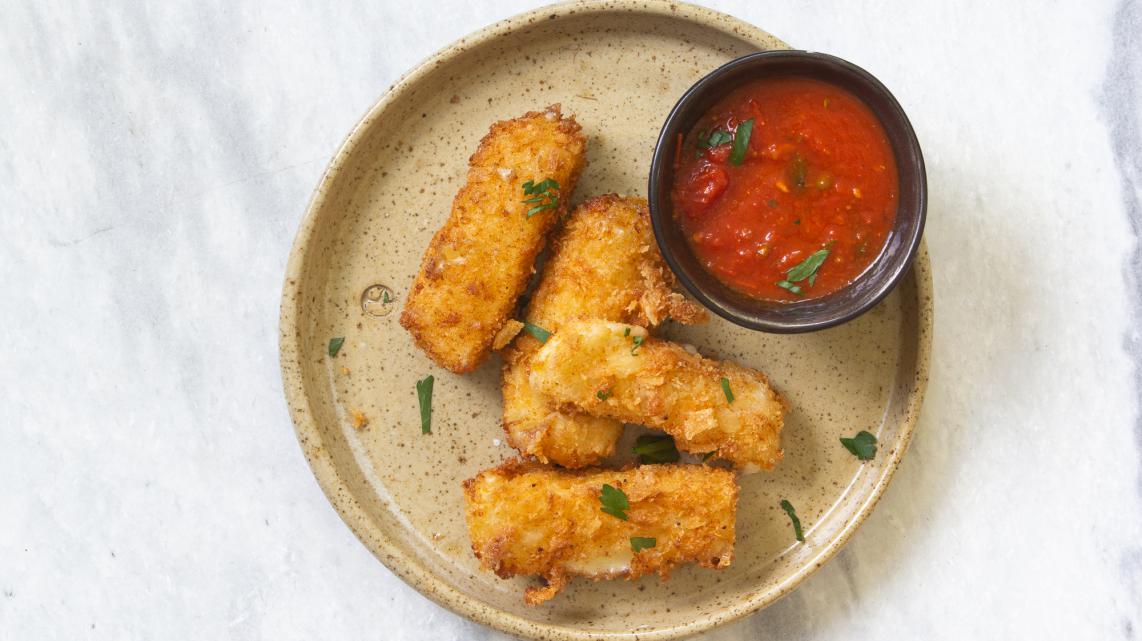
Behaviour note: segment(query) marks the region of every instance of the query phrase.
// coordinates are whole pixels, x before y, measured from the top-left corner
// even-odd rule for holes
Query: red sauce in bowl
[[[879,120],[864,103],[841,87],[799,76],[760,80],[738,88],[712,107],[680,142],[671,194],[676,218],[697,258],[711,274],[733,289],[761,300],[790,301],[816,298],[844,288],[870,266],[884,247],[896,218],[898,178],[894,155]]]

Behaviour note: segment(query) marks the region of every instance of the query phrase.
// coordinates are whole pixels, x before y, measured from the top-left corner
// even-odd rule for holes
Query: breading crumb
[[[369,422],[369,418],[362,412],[358,410],[351,410],[350,415],[351,423],[354,429],[361,430],[368,426]]]
[[[509,319],[496,335],[493,341],[493,350],[497,351],[507,346],[524,327],[523,323],[514,319]]]

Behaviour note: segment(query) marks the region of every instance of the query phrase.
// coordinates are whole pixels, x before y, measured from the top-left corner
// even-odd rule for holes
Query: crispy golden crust
[[[737,487],[732,471],[699,465],[648,465],[622,471],[600,470],[564,471],[519,461],[510,461],[499,467],[484,471],[463,483],[467,522],[474,552],[483,567],[506,579],[514,575],[542,575],[547,586],[528,588],[524,600],[532,606],[552,598],[573,575],[599,580],[657,574],[664,580],[675,566],[693,561],[704,567],[723,568],[732,563]],[[622,490],[630,502],[626,521],[601,511],[599,497],[603,483]],[[654,547],[633,553],[630,537],[654,537]]]
[[[488,356],[493,340],[514,311],[517,300],[524,289],[549,231],[567,210],[567,204],[585,162],[586,141],[573,117],[562,117],[558,104],[539,112],[531,112],[516,119],[494,123],[470,161],[467,182],[456,195],[449,218],[433,238],[426,251],[400,320],[420,348],[439,365],[457,373],[470,372]],[[524,202],[523,182],[532,180],[538,183],[550,177],[558,183],[559,208],[538,212],[530,218],[525,214],[532,205]]]
[[[593,321],[567,323],[531,359],[530,384],[554,401],[590,415],[661,428],[673,436],[679,449],[694,453],[716,452],[717,457],[728,461],[744,471],[771,469],[781,458],[780,436],[786,405],[760,372],[729,362],[719,362],[699,356],[680,345],[648,337],[645,328],[617,323]],[[720,381],[727,379],[734,401],[729,402]]]
[[[526,314],[527,321],[555,333],[568,320],[601,319],[656,326],[669,316],[687,324],[705,321],[706,311],[674,290],[674,275],[666,268],[655,244],[645,199],[610,194],[589,199],[572,213],[557,240]],[[619,421],[558,411],[546,397],[534,391],[528,383],[528,359],[541,343],[525,334],[506,352],[502,386],[504,399],[504,427],[509,443],[523,454],[573,468],[593,465],[612,453],[623,427]]]

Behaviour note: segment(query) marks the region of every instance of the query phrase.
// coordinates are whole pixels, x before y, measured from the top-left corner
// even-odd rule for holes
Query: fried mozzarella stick
[[[494,337],[513,313],[517,300],[526,285],[549,231],[567,210],[570,197],[585,162],[586,141],[573,117],[562,117],[558,104],[539,112],[532,112],[516,119],[495,123],[470,159],[467,180],[454,199],[450,216],[429,244],[400,319],[417,344],[436,363],[458,374],[474,370],[489,354]]]
[[[674,291],[674,275],[666,268],[656,246],[645,199],[612,195],[594,197],[573,210],[557,240],[525,315],[526,322],[550,332],[557,332],[566,321],[589,319],[601,319],[654,327],[669,317],[688,324],[705,321],[706,311]],[[560,412],[546,396],[533,389],[528,381],[530,356],[541,346],[540,340],[523,333],[505,353],[503,376],[504,426],[508,442],[523,454],[572,468],[593,465],[612,453],[622,430],[622,423],[613,419],[588,416],[578,412]]]
[[[531,359],[530,384],[556,402],[592,415],[659,428],[673,436],[678,449],[694,453],[711,453],[744,471],[772,468],[782,457],[780,439],[785,405],[760,372],[729,362],[720,362],[701,357],[680,345],[648,337],[646,330],[637,326],[597,321],[566,323]]]
[[[506,579],[514,575],[542,575],[547,585],[526,590],[524,601],[533,606],[554,597],[573,575],[599,580],[636,577],[656,573],[664,580],[675,566],[692,561],[711,569],[729,567],[733,557],[737,487],[732,471],[701,465],[646,465],[623,471],[597,470],[563,471],[520,461],[510,461],[499,467],[484,471],[464,483],[467,522],[473,550],[483,567]]]

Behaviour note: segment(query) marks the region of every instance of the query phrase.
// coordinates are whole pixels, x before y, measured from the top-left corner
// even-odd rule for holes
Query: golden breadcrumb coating
[[[664,580],[674,567],[692,561],[704,567],[725,568],[732,562],[735,532],[735,514],[738,489],[732,471],[701,465],[646,465],[622,471],[598,470],[565,471],[513,460],[464,482],[467,524],[474,552],[483,567],[506,579],[514,575],[541,575],[547,585],[527,589],[524,600],[532,606],[552,598],[574,575],[600,580],[657,574]],[[623,491],[629,502],[626,521],[603,511],[600,496],[604,483]],[[653,537],[654,546],[633,553],[631,537]]]
[[[649,337],[645,328],[618,323],[591,321],[564,324],[531,359],[530,384],[557,403],[592,415],[659,428],[673,436],[678,449],[693,453],[712,453],[745,471],[771,469],[781,458],[780,434],[786,405],[760,372],[729,362],[720,362],[705,358],[680,345]],[[734,398],[731,403],[721,382],[724,377]]]
[[[467,181],[455,197],[449,218],[429,244],[400,319],[417,344],[435,363],[458,374],[473,370],[488,356],[494,339],[511,316],[534,268],[535,258],[544,246],[547,234],[568,209],[568,202],[585,162],[586,141],[573,117],[562,117],[558,104],[539,112],[531,112],[516,119],[494,123],[470,160]],[[527,211],[537,204],[522,202],[534,196],[524,194],[524,182],[540,183],[551,178],[559,184],[549,195],[558,195],[558,207],[542,210],[528,218]]]
[[[669,317],[688,324],[706,321],[706,311],[674,290],[675,280],[657,250],[645,199],[612,194],[591,198],[574,210],[558,236],[525,316],[528,322],[554,333],[567,321],[599,318],[654,327]],[[594,465],[611,453],[623,430],[620,421],[558,411],[544,395],[538,393],[528,384],[530,355],[541,345],[533,336],[521,335],[504,355],[505,363],[503,374],[504,424],[508,442],[524,454],[572,468]]]

